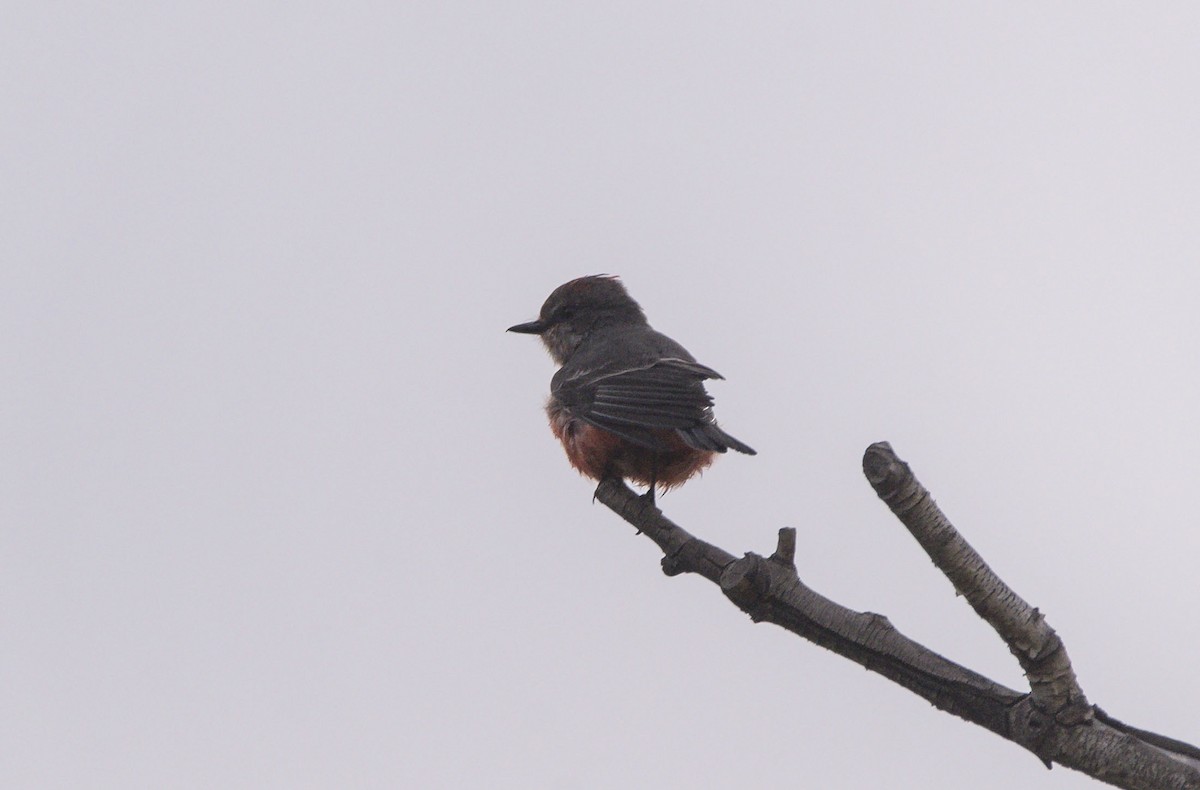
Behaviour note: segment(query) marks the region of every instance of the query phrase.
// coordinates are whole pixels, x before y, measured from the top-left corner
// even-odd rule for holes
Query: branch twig
[[[655,542],[664,553],[662,567],[666,574],[696,573],[719,585],[726,596],[756,622],[772,622],[890,679],[938,707],[985,728],[1033,752],[1049,766],[1056,762],[1114,785],[1132,790],[1183,789],[1200,790],[1200,749],[1180,741],[1124,725],[1087,702],[1061,641],[1038,610],[1024,601],[995,574],[942,513],[930,495],[886,443],[876,443],[864,455],[864,471],[873,487],[975,610],[1005,641],[1031,682],[1028,694],[1010,689],[949,660],[898,632],[883,615],[855,612],[820,595],[800,582],[794,562],[795,530],[781,528],[774,553],[768,559],[752,553],[739,558],[686,532],[618,479],[605,479],[597,488],[595,497]]]
[[[1040,612],[1026,602],[998,577],[975,550],[950,523],[926,489],[918,482],[908,466],[897,457],[888,443],[882,442],[868,447],[863,460],[864,473],[877,493],[971,606],[1003,639],[1030,681],[1033,706],[1044,714],[1053,716],[1062,724],[1076,724],[1091,718],[1091,708],[1078,682],[1062,642]]]

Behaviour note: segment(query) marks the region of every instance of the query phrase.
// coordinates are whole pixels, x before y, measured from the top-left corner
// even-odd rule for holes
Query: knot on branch
[[[695,570],[702,558],[703,548],[699,541],[689,538],[675,547],[674,551],[664,555],[661,561],[661,566],[665,575],[671,577]]]
[[[796,529],[788,527],[779,529],[776,551],[770,556],[769,560],[794,570],[796,565],[794,561],[796,540]]]
[[[770,572],[763,557],[753,553],[747,553],[741,558],[728,565],[722,572],[719,579],[720,586],[725,595],[737,606],[748,613],[755,622],[759,622],[763,619],[761,613],[762,604],[770,589]]]
[[[927,492],[916,480],[909,466],[896,455],[887,441],[874,443],[868,447],[863,456],[863,468],[864,474],[880,498],[885,501],[898,516],[915,507],[927,496]]]
[[[1084,700],[1074,701],[1055,711],[1044,710],[1034,694],[1029,694],[1011,707],[1009,717],[1010,735],[1014,741],[1035,754],[1049,769],[1055,761],[1061,762],[1063,747],[1071,737],[1070,732],[1071,728],[1091,726],[1096,717],[1094,708]]]
[[[1053,717],[1048,715],[1034,704],[1032,695],[1027,695],[1011,708],[1009,719],[1010,734],[1013,740],[1036,755],[1048,769],[1052,767],[1053,762],[1058,752],[1058,746],[1053,737],[1055,730]]]

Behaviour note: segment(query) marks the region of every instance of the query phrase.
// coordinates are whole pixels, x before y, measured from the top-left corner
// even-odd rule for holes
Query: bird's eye
[[[557,312],[557,319],[562,320],[567,320],[574,316],[575,310],[569,307],[562,307]]]

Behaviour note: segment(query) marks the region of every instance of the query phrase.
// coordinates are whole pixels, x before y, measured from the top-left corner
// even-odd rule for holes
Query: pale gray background
[[[0,35],[2,74],[0,364],[0,786],[15,788],[770,787],[1085,788],[1092,780],[1055,768],[810,644],[746,619],[703,580],[662,576],[655,547],[598,504],[554,444],[540,411],[553,367],[535,340],[502,331],[533,316],[552,287],[583,273],[619,273],[658,326],[729,378],[712,386],[722,424],[761,452],[729,458],[662,503],[671,518],[733,552],[771,550],[779,526],[797,527],[801,577],[845,605],[886,613],[908,635],[1009,685],[1023,683],[1015,660],[951,589],[861,479],[859,456],[870,441],[890,439],[978,549],[1062,633],[1090,698],[1129,722],[1200,742],[1196,343],[1200,333],[1200,13],[1194,3],[871,4],[519,3],[144,3],[7,5]]]

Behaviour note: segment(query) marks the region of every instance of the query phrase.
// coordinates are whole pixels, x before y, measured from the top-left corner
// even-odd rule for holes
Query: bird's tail
[[[723,453],[730,449],[749,455],[756,455],[756,451],[744,443],[725,432],[715,423],[707,423],[707,424],[678,431],[688,445],[698,449]]]

